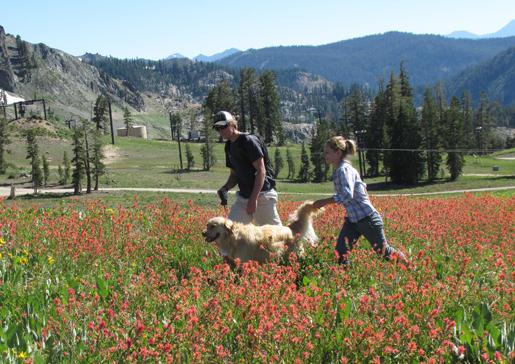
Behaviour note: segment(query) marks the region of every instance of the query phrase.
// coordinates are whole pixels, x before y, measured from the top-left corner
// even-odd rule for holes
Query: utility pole
[[[172,119],[172,114],[170,111],[169,113],[170,128],[171,132],[171,138],[173,141],[174,137],[174,123]]]
[[[477,140],[478,154],[481,155],[483,154],[482,151],[481,134],[482,130],[482,126],[477,126],[479,127],[476,127]]]
[[[365,163],[365,157],[364,150],[365,148],[364,137],[366,133],[366,130],[357,130],[359,131],[354,131],[355,136],[356,135],[358,147],[359,171],[362,179],[365,177],[366,168]]]
[[[182,123],[180,115],[177,112],[173,117],[171,111],[169,114],[171,131],[172,137],[172,141],[175,133],[177,135],[177,139],[179,152],[180,166],[181,172],[183,169],[182,153],[181,148],[181,125]]]
[[[116,144],[115,143],[114,138],[113,119],[112,118],[112,114],[111,103],[109,99],[108,102],[109,113],[110,125],[111,133],[112,145]]]

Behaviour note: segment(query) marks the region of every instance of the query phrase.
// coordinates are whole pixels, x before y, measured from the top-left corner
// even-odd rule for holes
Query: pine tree
[[[92,161],[92,174],[95,182],[94,189],[97,192],[99,188],[99,177],[105,174],[105,166],[102,160],[104,156],[102,149],[103,148],[102,133],[98,130],[92,131],[93,137],[93,147],[91,159]]]
[[[426,155],[428,181],[433,181],[437,178],[442,160],[441,152],[433,151],[441,148],[442,144],[438,118],[439,118],[439,113],[431,90],[427,88],[424,93],[424,100],[422,112],[422,117],[421,121],[422,125],[423,142],[427,150]]]
[[[83,138],[84,156],[83,154],[84,166],[84,170],[86,178],[86,193],[88,194],[92,192],[92,168],[91,147],[89,139],[90,137],[90,130],[86,120],[82,121]]]
[[[181,147],[182,129],[182,118],[180,114],[181,113],[176,112],[170,114],[170,121],[172,129],[172,139],[173,137],[173,133],[177,139],[178,145],[178,153],[180,164],[180,168],[182,171],[183,167],[182,151]]]
[[[64,180],[64,171],[62,166],[60,165],[58,165],[58,172],[59,180],[59,184],[62,185]]]
[[[462,97],[462,113],[464,128],[464,139],[466,143],[466,148],[475,148],[474,130],[474,125],[472,103],[472,98],[470,92],[466,91]]]
[[[64,168],[63,173],[63,180],[62,184],[64,185],[68,184],[69,181],[71,176],[71,162],[69,159],[66,151],[64,151],[63,154],[63,164]]]
[[[280,121],[280,116],[279,97],[276,89],[275,80],[275,74],[271,71],[265,71],[260,77],[260,90],[263,114],[264,127],[262,128],[264,133],[264,141],[268,144],[272,143],[275,135],[279,145],[284,144],[284,138],[282,128]]]
[[[343,101],[345,110],[346,110],[344,123],[347,127],[349,131],[364,130],[366,126],[365,98],[361,89],[358,85],[352,85],[350,91],[349,95]]]
[[[401,100],[399,83],[393,72],[392,72],[388,83],[385,90],[385,110],[384,114],[385,122],[384,126],[385,138],[384,149],[392,149],[398,141],[395,138],[397,134],[395,128],[399,116],[400,100]],[[383,156],[383,163],[386,175],[391,176],[392,166],[396,156],[393,151],[385,150]]]
[[[421,152],[417,151],[421,147],[420,125],[418,125],[415,109],[413,105],[409,83],[406,73],[401,65],[401,78],[399,82],[392,74],[386,93],[387,105],[386,119],[388,148],[393,149],[391,152],[385,154],[385,165],[393,182],[400,183],[415,183],[421,178],[424,171],[424,158]]]
[[[400,79],[400,92],[402,97],[410,102],[412,101],[412,94],[413,94],[409,81],[408,75],[404,67],[404,61],[401,61],[400,66],[399,81]]]
[[[249,101],[250,88],[252,87],[252,83],[255,82],[255,72],[253,72],[253,69],[247,68],[240,68],[240,78],[238,92],[239,103],[240,109],[239,130],[246,133],[248,124],[250,125],[250,121],[246,120],[250,118],[250,99]]]
[[[314,135],[311,140],[310,149],[311,155],[311,162],[313,165],[313,182],[324,182],[327,178],[327,174],[328,168],[327,164],[325,160],[324,151],[325,144],[329,138],[330,132],[328,123],[324,120],[319,120],[313,130]]]
[[[42,171],[40,166],[39,147],[35,135],[34,131],[31,129],[28,130],[26,135],[27,141],[27,154],[26,159],[30,159],[31,170],[33,187],[34,189],[34,194],[38,194],[38,188],[42,185],[43,179]]]
[[[190,143],[186,143],[186,153],[187,165],[187,169],[188,171],[192,170],[195,164],[194,157],[190,147]]]
[[[447,156],[447,161],[446,163],[450,173],[450,179],[454,181],[461,175],[464,164],[464,160],[463,153],[455,150],[463,148],[464,142],[463,116],[459,102],[457,98],[453,95],[449,109],[445,114],[445,118],[447,127],[446,132],[446,148],[449,150]]]
[[[287,156],[288,172],[288,174],[287,179],[292,180],[290,179],[294,179],[295,175],[295,164],[293,158],[293,157],[289,148],[287,148],[286,152]]]
[[[82,191],[82,179],[85,173],[84,156],[85,153],[83,143],[84,137],[82,128],[75,128],[74,131],[72,142],[73,157],[71,162],[73,163],[73,167],[72,180],[75,195],[79,195]]]
[[[262,129],[262,113],[263,115],[260,89],[258,79],[255,69],[249,69],[248,73],[249,81],[248,79],[249,84],[247,88],[247,96],[249,120],[249,131],[254,134],[255,132],[259,133]]]
[[[49,164],[47,159],[44,154],[42,157],[43,173],[43,186],[46,187],[48,182],[50,172],[49,168]]]
[[[124,112],[123,116],[124,124],[126,128],[126,136],[129,136],[129,132],[130,128],[131,127],[133,122],[132,117],[132,115],[128,107],[124,107]]]
[[[36,64],[33,64],[33,58],[30,54],[26,42],[22,40],[19,34],[16,38],[16,44],[18,55],[18,61],[22,68],[19,72],[18,76],[20,77],[22,82],[27,83],[31,81],[31,68],[36,67]]]
[[[280,150],[277,146],[275,149],[274,156],[274,178],[278,178],[280,172],[283,167],[284,163]]]
[[[6,126],[7,122],[5,119],[1,118],[0,121],[0,174],[5,174],[7,168],[7,164],[5,158],[5,153],[9,151],[5,149],[8,144],[10,144],[10,141],[7,134]]]
[[[203,105],[204,113],[203,129],[205,140],[204,144],[201,148],[201,153],[203,160],[203,170],[208,171],[216,162],[216,158],[213,145],[217,136],[213,128],[213,117],[216,112],[222,110],[234,113],[235,107],[235,97],[227,81],[224,80],[215,86],[208,94]]]
[[[483,154],[483,150],[489,148],[488,142],[491,137],[491,130],[492,124],[489,109],[489,102],[487,94],[483,90],[480,94],[479,104],[475,116],[475,129],[477,137],[477,147],[479,150],[479,154]]]
[[[107,123],[108,101],[106,97],[102,95],[97,97],[94,108],[93,122],[96,124],[96,130],[103,129],[105,134],[109,133],[108,132]]]
[[[308,182],[310,178],[310,170],[309,172],[310,167],[309,158],[305,145],[305,143],[302,143],[301,156],[301,163],[298,178],[301,182]]]
[[[371,112],[366,130],[365,139],[366,146],[372,146],[373,149],[380,149],[384,148],[385,140],[386,108],[387,108],[384,87],[382,83],[380,83],[379,90],[374,99]],[[367,174],[372,177],[378,176],[380,172],[379,167],[383,159],[379,150],[366,150],[366,158],[369,168]]]

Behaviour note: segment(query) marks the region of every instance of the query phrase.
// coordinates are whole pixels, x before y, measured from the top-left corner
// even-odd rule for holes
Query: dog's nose
[[[203,231],[202,234],[202,236],[206,237],[207,233],[207,231]]]

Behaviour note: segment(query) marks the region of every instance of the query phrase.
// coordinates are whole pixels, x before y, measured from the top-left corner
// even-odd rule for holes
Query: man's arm
[[[252,163],[252,164],[256,170],[255,180],[253,188],[247,206],[247,212],[250,216],[256,211],[257,205],[257,200],[260,192],[263,187],[266,175],[266,170],[263,157],[261,157]]]
[[[219,191],[222,190],[228,191],[237,185],[237,179],[233,169],[231,167],[230,172],[230,174],[226,182],[219,190]]]

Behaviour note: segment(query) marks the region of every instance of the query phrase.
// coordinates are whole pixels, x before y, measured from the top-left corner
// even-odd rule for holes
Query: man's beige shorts
[[[252,215],[247,214],[246,210],[248,201],[248,199],[241,197],[237,192],[236,196],[236,200],[232,206],[228,218],[231,220],[247,224],[252,222],[256,225],[263,225],[267,224],[276,225],[282,225],[277,208],[278,195],[275,189],[259,193],[256,212]]]

